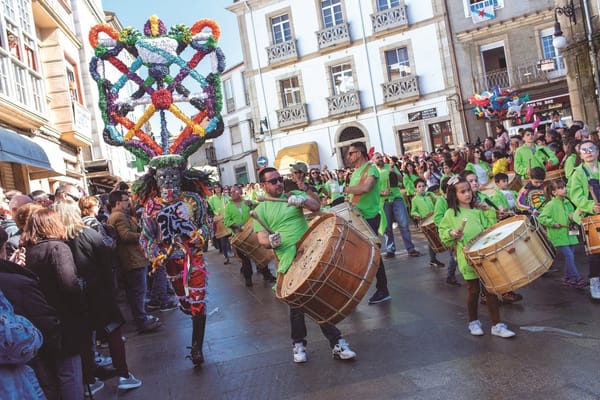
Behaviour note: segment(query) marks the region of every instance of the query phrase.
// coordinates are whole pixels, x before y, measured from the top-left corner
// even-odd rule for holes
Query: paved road
[[[178,311],[156,313],[166,322],[160,331],[153,334],[138,335],[126,325],[128,361],[132,372],[144,382],[142,387],[128,392],[116,390],[116,378],[109,379],[96,399],[329,399],[333,400],[402,399],[600,399],[600,306],[590,302],[585,291],[560,287],[561,271],[550,272],[519,291],[525,297],[521,303],[501,306],[502,319],[518,334],[513,340],[490,336],[490,323],[486,307],[480,305],[480,316],[486,333],[481,337],[470,336],[467,329],[466,287],[450,287],[445,284],[445,270],[431,270],[428,265],[428,257],[408,258],[403,251],[386,264],[392,301],[377,305],[368,305],[365,298],[352,315],[338,325],[359,357],[353,362],[333,360],[328,345],[315,323],[308,321],[308,363],[299,365],[292,362],[287,305],[275,299],[269,285],[257,280],[252,288],[246,288],[239,273],[239,263],[224,265],[216,250],[212,249],[206,254],[210,267],[208,305],[209,315],[205,347],[206,364],[195,370],[185,358],[191,331],[190,319]],[[577,254],[580,272],[585,275],[589,269],[580,248]],[[426,254],[426,245],[422,235],[413,232],[415,241],[421,251]],[[521,328],[539,326],[563,330],[532,332]],[[559,258],[557,265],[562,272],[562,262]]]

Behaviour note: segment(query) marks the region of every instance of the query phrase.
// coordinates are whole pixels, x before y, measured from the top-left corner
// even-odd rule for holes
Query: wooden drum
[[[253,220],[249,219],[244,225],[240,231],[230,239],[230,243],[237,253],[246,256],[255,262],[259,268],[268,266],[269,262],[274,259],[274,254],[272,249],[267,249],[260,245],[259,243],[257,234],[253,230]]]
[[[430,246],[435,253],[440,253],[446,251],[447,249],[443,244],[439,236],[438,229],[433,220],[433,215],[430,215],[421,221],[419,226]]]
[[[218,215],[215,215],[213,220],[214,224],[214,234],[215,238],[219,239],[222,238],[232,235],[232,233],[231,229],[227,228],[224,223],[224,217],[221,215],[216,214]]]
[[[600,215],[592,215],[594,216],[589,216],[582,219],[581,225],[583,229],[585,242],[585,250],[587,255],[596,254],[600,253]]]
[[[506,219],[487,229],[470,242],[464,249],[465,255],[478,274],[483,284],[490,293],[501,294],[520,288],[533,281],[549,269],[554,260],[555,250],[548,240],[543,229],[536,219],[530,221],[527,216],[520,215]]]
[[[547,171],[546,174],[546,178],[545,176],[544,182],[549,182],[555,180],[561,180],[566,183],[565,172],[564,174],[564,169],[557,169],[555,170]]]
[[[517,192],[521,189],[522,185],[521,186],[521,181],[519,177],[516,173],[512,172],[507,172],[508,178],[508,190],[511,190]],[[491,197],[493,196],[497,187],[495,183],[493,177],[484,185],[480,186],[480,191]]]
[[[329,211],[334,213],[345,220],[349,223],[369,240],[377,245],[381,244],[378,234],[372,230],[370,226],[367,222],[353,206],[348,203],[343,203],[329,209]]]
[[[288,272],[278,277],[276,292],[276,296],[288,303],[291,307],[298,308],[318,323],[338,323],[354,310],[366,293],[379,267],[380,255],[378,248],[351,224],[340,217],[330,213],[325,213],[316,219],[299,241],[297,254]]]

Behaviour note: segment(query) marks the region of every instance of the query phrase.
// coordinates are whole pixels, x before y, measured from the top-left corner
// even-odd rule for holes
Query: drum
[[[269,263],[274,257],[273,249],[267,249],[260,245],[259,243],[257,234],[253,230],[253,220],[251,219],[245,223],[240,232],[239,232],[230,239],[230,243],[237,253],[246,256],[255,262],[258,267],[267,267]]]
[[[354,228],[364,235],[367,239],[371,241],[377,245],[381,244],[378,234],[374,232],[368,223],[352,205],[348,203],[343,203],[329,209],[328,211],[333,213],[342,218],[354,226]]]
[[[224,217],[221,215],[216,214],[218,215],[215,215],[213,220],[214,224],[214,234],[215,238],[219,239],[228,236],[232,235],[232,233],[231,229],[227,228],[224,223]]]
[[[434,223],[432,214],[421,221],[420,225],[421,231],[422,231],[430,246],[435,253],[440,253],[446,251],[447,249],[443,244],[439,236],[437,227]]]
[[[316,219],[299,241],[296,257],[287,273],[278,277],[276,292],[276,296],[288,303],[291,307],[298,308],[318,323],[338,323],[353,311],[367,292],[378,269],[380,260],[379,249],[349,222],[331,213],[325,213]]]
[[[521,215],[506,219],[487,229],[470,242],[464,249],[465,255],[479,276],[483,284],[490,293],[501,294],[520,288],[533,281],[549,269],[553,262],[555,255],[555,250],[548,240],[543,229],[536,219],[530,221],[527,216]]]
[[[546,176],[544,180],[544,182],[549,182],[553,180],[561,180],[564,182],[566,182],[565,176],[564,169],[558,169],[556,170],[548,171],[546,172]]]
[[[508,185],[507,189],[517,192],[521,189],[521,181],[519,177],[516,173],[512,172],[507,172],[508,178]],[[493,179],[490,179],[485,185],[480,186],[480,191],[491,197],[494,195],[495,190],[497,187]]]
[[[585,250],[587,255],[596,254],[600,253],[600,215],[592,215],[594,216],[589,216],[582,219],[581,225],[583,229],[585,242]]]

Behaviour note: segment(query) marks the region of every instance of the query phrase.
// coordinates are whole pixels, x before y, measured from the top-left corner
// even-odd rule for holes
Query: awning
[[[15,132],[5,128],[0,128],[0,162],[7,162],[20,164],[24,164],[46,170],[52,170],[47,154],[41,146],[28,138]]]
[[[314,167],[319,167],[320,165],[318,146],[317,142],[307,142],[307,143],[286,147],[278,151],[274,164],[276,169],[278,169],[282,174],[289,170],[289,165],[300,161],[306,163],[309,168]]]

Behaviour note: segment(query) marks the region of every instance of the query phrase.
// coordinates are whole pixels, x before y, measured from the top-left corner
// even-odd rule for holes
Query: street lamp
[[[577,23],[575,12],[575,8],[572,0],[570,0],[568,4],[563,7],[556,7],[554,10],[554,16],[555,20],[554,29],[554,38],[552,42],[554,48],[559,50],[564,49],[567,45],[567,39],[563,35],[560,24],[558,20],[558,15],[563,15],[569,18],[569,21],[573,24]]]

